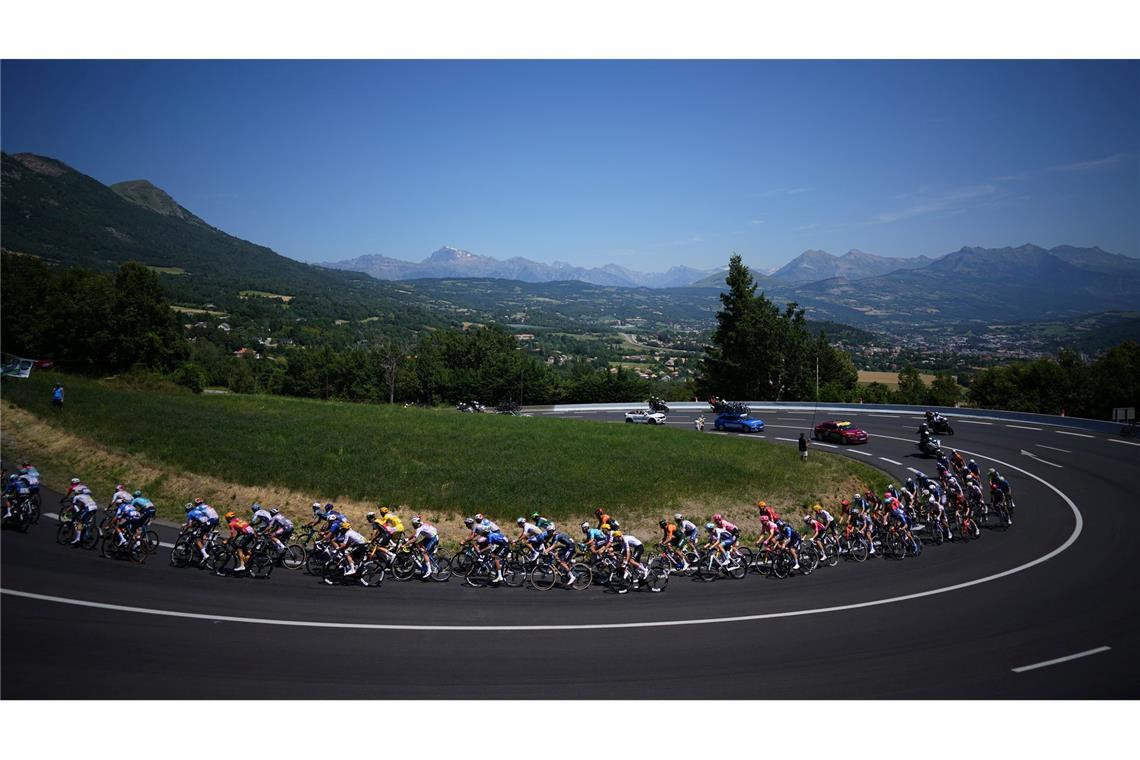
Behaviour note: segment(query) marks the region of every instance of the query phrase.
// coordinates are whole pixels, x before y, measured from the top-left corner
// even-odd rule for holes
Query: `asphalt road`
[[[664,594],[473,589],[458,583],[386,582],[381,588],[327,587],[302,573],[277,570],[269,580],[231,578],[169,567],[165,548],[140,567],[54,544],[55,522],[45,517],[25,535],[4,530],[0,545],[3,595],[0,599],[0,694],[5,698],[576,698],[1135,698],[1140,695],[1140,596],[1130,551],[1130,510],[1137,504],[1140,447],[1095,434],[1040,423],[959,421],[944,442],[973,454],[984,468],[996,461],[1015,489],[1019,512],[1010,531],[986,531],[978,542],[926,547],[920,558],[847,563],[783,581],[756,576],[708,583],[674,577]],[[914,415],[843,413],[872,434],[867,446],[825,449],[881,467],[903,481],[912,466],[932,473],[934,463],[914,455]],[[810,425],[811,412],[760,412],[769,425],[762,439],[788,446]],[[617,423],[621,412],[575,412],[561,415]],[[700,436],[691,427],[693,412],[671,414],[670,422]],[[44,494],[45,510],[59,498]]]

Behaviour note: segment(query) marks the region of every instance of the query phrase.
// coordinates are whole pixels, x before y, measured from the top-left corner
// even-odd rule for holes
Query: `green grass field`
[[[800,464],[795,447],[725,436],[699,435],[690,430],[534,417],[460,414],[450,409],[413,409],[249,395],[209,395],[128,389],[112,383],[37,371],[28,380],[3,379],[3,399],[33,413],[50,425],[85,439],[174,468],[249,486],[275,485],[323,498],[336,495],[367,501],[392,501],[420,511],[495,514],[506,519],[535,509],[559,520],[581,520],[598,505],[616,514],[641,516],[646,520],[679,509],[698,515],[701,505],[713,511],[752,513],[757,496],[791,508],[841,496],[856,487],[884,488],[886,475],[852,460],[814,450],[808,464]],[[50,389],[57,380],[66,386],[66,406],[58,413],[49,408]]]

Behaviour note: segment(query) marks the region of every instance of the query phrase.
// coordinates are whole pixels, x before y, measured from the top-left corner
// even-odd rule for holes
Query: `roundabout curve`
[[[1019,506],[1017,522],[1007,533],[987,532],[979,542],[928,548],[919,558],[824,567],[809,577],[772,581],[755,576],[706,584],[675,577],[665,594],[546,593],[512,589],[469,589],[457,584],[386,584],[378,589],[324,587],[305,576],[277,573],[267,582],[221,579],[166,567],[161,554],[143,567],[129,566],[54,545],[42,530],[3,536],[3,693],[5,697],[64,696],[200,697],[214,695],[223,670],[208,660],[187,660],[186,650],[224,646],[279,653],[251,663],[245,679],[227,686],[228,697],[264,696],[265,684],[289,684],[294,696],[342,697],[842,697],[1135,696],[1140,668],[1135,649],[1140,629],[1132,603],[1137,590],[1119,525],[1134,500],[1140,450],[1058,425],[990,421],[961,425],[950,444],[997,463],[1014,484]],[[858,449],[827,450],[878,465],[902,480],[910,467],[930,470],[931,462],[911,456],[915,413],[844,415],[869,430],[872,442]],[[61,655],[77,637],[106,653],[120,640],[138,641],[139,665],[126,669],[93,661],[80,667]],[[809,427],[811,412],[765,411],[767,441],[788,438]],[[316,652],[331,644],[352,663],[351,678],[331,679]],[[621,420],[620,411],[579,409],[539,412],[605,422]],[[1095,649],[1096,654],[1029,670],[1019,668]],[[679,411],[670,416],[686,426],[696,412]],[[29,651],[18,643],[29,640],[41,643]]]

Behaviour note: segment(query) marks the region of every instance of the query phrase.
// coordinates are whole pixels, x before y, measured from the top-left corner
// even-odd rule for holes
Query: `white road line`
[[[962,450],[966,454],[991,461],[1032,478],[1051,490],[1066,503],[1074,515],[1076,527],[1065,542],[1045,555],[1010,569],[981,578],[945,587],[889,598],[816,609],[715,618],[626,623],[576,624],[518,626],[435,625],[346,623],[237,617],[123,606],[0,588],[2,594],[70,605],[178,618],[299,627],[384,630],[447,631],[520,631],[645,628],[744,622],[793,617],[868,608],[951,592],[1008,577],[1046,562],[1064,552],[1076,542],[1083,530],[1083,516],[1073,501],[1055,486],[1042,478],[1013,464],[974,452]]]
[[[994,423],[988,422],[984,422],[959,419],[958,422],[966,424],[983,425],[991,425]]]
[[[871,414],[866,416],[877,418],[886,419],[899,419],[900,417],[896,415],[881,415]]]
[[[776,437],[775,440],[791,442],[798,442],[798,440],[797,439],[793,439],[778,437]]]
[[[1076,437],[1089,438],[1093,438],[1095,436],[1086,434],[1070,432],[1057,430],[1057,433]]]
[[[775,418],[776,420],[783,421],[798,421],[800,422],[808,420],[805,418]]]
[[[813,442],[809,445],[813,447],[816,446],[820,446],[830,448],[839,448],[838,445],[829,444],[821,442]]]
[[[1108,440],[1111,442],[1121,443],[1122,444],[1136,446],[1140,446],[1140,443],[1125,441],[1118,439],[1114,438],[1110,438],[1106,440]]]
[[[859,454],[865,456],[869,456],[867,457],[873,456],[871,453],[856,449],[845,449],[846,452],[851,453]]]
[[[1007,424],[1006,427],[1011,428],[1023,429],[1027,430],[1040,431],[1044,429],[1038,427],[1027,426],[1019,425]]]
[[[911,467],[908,466],[907,469],[911,472],[915,474],[921,474],[921,470]]]
[[[1064,453],[1071,453],[1071,451],[1062,448],[1054,447],[1042,444],[1035,444],[1036,446]]]
[[[1063,468],[1063,465],[1058,464],[1042,459],[1035,454],[1031,452],[1021,449],[1020,454],[1028,456],[1036,461],[1052,466],[1056,468]]]
[[[1057,664],[1108,651],[1111,649],[1108,645],[1096,648],[1070,655],[1021,667],[1011,668],[1014,673],[1020,673]]]
[[[902,463],[895,460],[880,456],[879,459],[891,463],[895,465],[902,466]]]

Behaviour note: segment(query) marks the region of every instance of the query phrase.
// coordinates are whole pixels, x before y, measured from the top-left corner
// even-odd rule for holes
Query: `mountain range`
[[[546,264],[519,257],[501,260],[445,245],[418,263],[377,255],[366,255],[344,261],[328,262],[323,265],[331,268],[361,272],[383,280],[407,280],[429,278],[493,278],[535,283],[561,281],[579,281],[605,286],[661,288],[686,286],[704,278],[716,275],[723,270],[699,270],[684,266],[676,266],[663,273],[642,273],[612,264],[597,268],[585,268],[557,261],[552,264]]]
[[[546,265],[521,258],[502,261],[446,246],[417,263],[371,256],[337,264],[378,271],[377,276],[299,262],[214,228],[145,179],[107,186],[54,159],[31,154],[1,154],[3,250],[32,255],[54,264],[109,270],[128,260],[140,261],[161,272],[165,285],[179,301],[237,308],[248,292],[290,295],[290,309],[299,316],[335,313],[340,319],[386,318],[410,325],[438,325],[456,319],[454,309],[478,308],[487,314],[508,289],[524,301],[532,294],[553,319],[573,316],[580,321],[606,306],[619,319],[619,302],[637,303],[641,314],[658,315],[666,324],[683,303],[679,318],[711,320],[719,305],[718,293],[725,286],[723,271],[676,267],[664,273],[644,274],[613,265],[588,270],[563,263]],[[865,327],[904,331],[910,326],[1064,319],[1110,310],[1133,311],[1140,302],[1140,260],[1100,250],[1063,245],[1048,249],[1029,244],[1013,248],[965,247],[937,258],[888,258],[853,250],[841,256],[808,250],[769,275],[753,273],[759,289],[778,302],[795,302],[807,309],[810,317]],[[549,276],[558,287],[539,287]],[[403,283],[381,281],[399,275]]]

